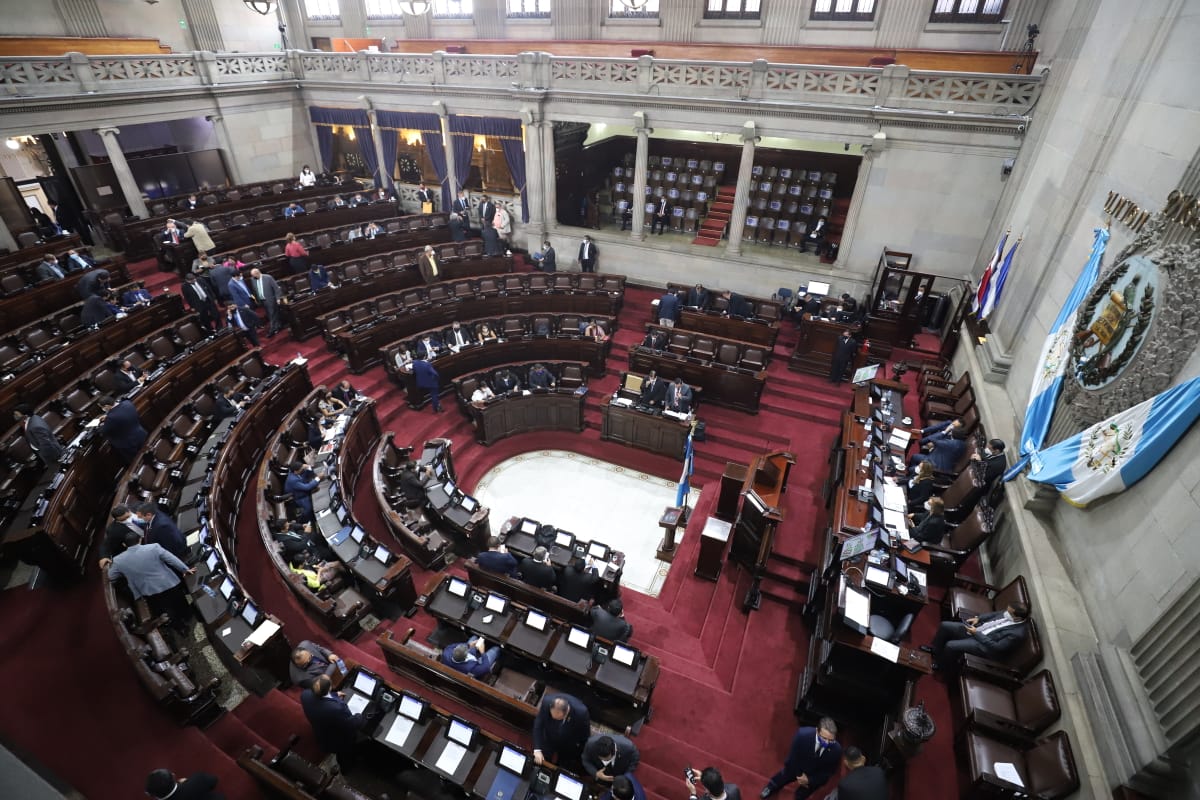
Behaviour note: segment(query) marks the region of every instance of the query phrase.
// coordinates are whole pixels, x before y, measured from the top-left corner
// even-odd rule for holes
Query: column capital
[[[435,100],[432,104],[434,113],[443,118],[443,119],[448,118],[450,112],[448,110],[444,102],[440,100]]]
[[[743,144],[752,146],[758,143],[761,138],[757,133],[756,124],[752,121],[747,121],[743,126],[740,134]]]
[[[105,136],[115,136],[119,134],[121,130],[117,127],[111,126],[96,128],[95,131],[98,135]]]

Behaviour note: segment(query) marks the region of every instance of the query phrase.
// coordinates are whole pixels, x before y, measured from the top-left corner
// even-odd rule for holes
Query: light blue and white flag
[[[1032,467],[1029,480],[1056,485],[1064,499],[1080,508],[1101,497],[1121,492],[1149,473],[1200,415],[1200,377],[1177,386],[1092,426],[1071,438],[1030,456]]]
[[[675,503],[675,507],[683,507],[685,499],[690,491],[690,478],[693,473],[694,465],[693,438],[694,426],[692,431],[690,431],[688,437],[685,448],[684,461],[682,473],[679,481]]]
[[[972,301],[971,312],[978,315],[987,296],[991,281],[1002,258],[1009,231],[1006,231],[1000,240],[980,280]]]
[[[998,270],[991,280],[982,306],[977,313],[977,318],[982,321],[988,317],[998,304],[1009,273],[1011,269],[1014,255],[1023,238],[1019,238],[1008,252]]]
[[[1005,480],[1010,480],[1022,471],[1028,462],[1030,454],[1037,452],[1043,445],[1060,392],[1068,360],[1070,340],[1076,324],[1078,309],[1088,295],[1099,274],[1100,264],[1110,235],[1106,227],[1094,230],[1094,244],[1089,258],[1062,307],[1045,340],[1034,377],[1024,421],[1024,428],[1020,442],[1020,459],[1005,475]]]

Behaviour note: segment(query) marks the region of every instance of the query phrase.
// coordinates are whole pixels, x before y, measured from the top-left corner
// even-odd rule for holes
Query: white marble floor
[[[520,455],[502,462],[484,475],[475,488],[475,497],[490,509],[494,530],[511,516],[523,516],[567,530],[584,539],[599,541],[627,554],[621,586],[655,597],[660,592],[671,565],[654,557],[663,530],[656,525],[664,509],[674,503],[678,484],[565,450],[541,450]],[[689,504],[695,508],[701,490],[692,488]],[[678,530],[677,543],[682,541],[683,529]]]

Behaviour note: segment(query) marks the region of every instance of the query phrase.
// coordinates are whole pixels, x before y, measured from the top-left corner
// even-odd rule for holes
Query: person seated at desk
[[[846,312],[853,314],[858,311],[858,302],[848,293],[843,293],[841,296],[841,302],[839,308],[843,309]]]
[[[290,563],[307,556],[311,556],[326,560],[332,560],[336,557],[326,541],[323,537],[313,535],[311,524],[291,522],[283,530],[272,532],[272,539],[280,545],[281,553],[285,561]]]
[[[368,240],[372,240],[384,234],[384,229],[373,220],[365,225],[362,232],[363,238]]]
[[[693,391],[690,385],[683,382],[681,377],[677,376],[667,388],[664,403],[665,410],[683,414],[690,413],[693,400]]]
[[[802,310],[802,314],[809,317],[814,318],[820,317],[822,308],[822,298],[817,295],[809,295],[805,301]]]
[[[143,306],[148,305],[152,302],[153,297],[150,291],[146,289],[143,281],[137,281],[134,288],[124,291],[121,296],[120,301],[122,306],[128,308],[139,305]]]
[[[236,417],[248,398],[246,395],[223,390],[218,387],[214,391],[213,395],[214,403],[214,409],[212,414],[214,421],[219,421],[224,419]]]
[[[583,334],[585,337],[590,338],[598,343],[602,343],[608,340],[609,336],[602,323],[591,318],[584,329]]]
[[[528,377],[528,384],[530,389],[534,389],[549,390],[555,388],[556,384],[555,378],[544,365],[536,362],[530,370]]]
[[[946,532],[946,524],[944,514],[944,501],[939,497],[930,497],[923,506],[926,510],[917,514],[909,514],[908,519],[913,526],[909,531],[910,537],[922,544],[928,544],[935,545],[941,542]]]
[[[496,669],[501,650],[499,646],[488,647],[482,636],[473,636],[467,642],[448,645],[443,651],[441,658],[442,663],[470,676],[481,680],[487,677]]]
[[[352,403],[363,397],[352,385],[348,379],[342,379],[332,391],[331,394],[334,399],[341,402],[348,407]]]
[[[665,402],[667,389],[665,381],[658,380],[656,372],[651,369],[642,385],[639,400],[640,404],[652,408],[662,408]]]
[[[96,261],[89,252],[75,249],[70,249],[65,256],[65,262],[68,269],[73,272],[78,271],[84,271],[92,268],[96,266]]]
[[[336,592],[346,585],[346,575],[345,568],[340,562],[332,561],[323,561],[312,556],[301,555],[289,563],[289,570],[303,579],[308,589],[319,594],[328,594]]]
[[[311,291],[317,292],[331,285],[331,278],[325,266],[317,264],[310,265],[307,275]]]
[[[472,344],[474,339],[469,327],[463,327],[460,322],[456,320],[452,324],[451,328],[447,332],[445,339],[445,344],[452,353],[459,353],[461,349]]]
[[[1029,607],[1022,603],[1014,602],[1007,607],[1005,611],[979,615],[963,622],[955,621],[942,622],[931,646],[920,646],[922,650],[933,654],[935,671],[945,665],[943,660],[947,653],[957,662],[958,654],[968,654],[993,659],[1001,656],[1020,645],[1028,635]]]
[[[706,288],[701,284],[697,283],[692,288],[688,290],[685,302],[687,307],[703,310],[707,309],[710,301],[710,294]]]
[[[110,511],[112,520],[107,527],[99,548],[99,566],[102,570],[108,568],[113,558],[126,550],[126,538],[131,532],[137,535],[140,540],[143,535],[143,531],[131,510],[125,505],[117,505]]]
[[[477,330],[477,342],[480,344],[497,341],[498,337],[493,331],[491,327],[487,322],[482,322]]]
[[[935,470],[946,472],[953,472],[966,449],[966,434],[962,427],[962,421],[957,419],[940,423],[922,429],[922,437],[920,441],[920,452],[914,454],[909,460],[909,469],[916,469],[919,464],[925,461],[931,462]]]
[[[122,395],[141,385],[146,380],[141,370],[134,367],[129,359],[124,359],[116,368],[113,373],[112,380],[114,390]]]
[[[640,754],[635,744],[625,736],[617,734],[598,734],[589,738],[585,745],[582,755],[583,766],[588,775],[597,781],[604,783],[612,782],[614,778],[627,774],[636,768],[640,761]]]
[[[326,419],[332,419],[337,417],[347,410],[347,404],[333,395],[326,389],[319,389],[317,400],[317,408],[321,415]]]
[[[304,640],[293,650],[289,667],[289,677],[292,683],[304,689],[309,689],[315,679],[323,675],[331,678],[339,669],[338,665],[341,659],[327,648],[309,640]]]
[[[600,800],[647,800],[646,792],[634,774],[630,773],[615,778],[610,789],[600,796]]]
[[[493,385],[496,396],[502,396],[514,393],[520,390],[520,382],[515,373],[508,369],[500,369],[493,377]]]
[[[97,326],[110,318],[115,317],[120,309],[108,300],[108,296],[92,295],[83,302],[80,314],[80,324],[85,327]]]
[[[557,574],[550,562],[549,552],[546,547],[538,546],[533,550],[532,554],[521,561],[520,570],[522,580],[529,585],[549,591],[555,591],[557,579]]]
[[[399,347],[394,358],[394,363],[397,369],[404,371],[411,371],[413,360],[413,355],[406,344]]]
[[[579,761],[586,742],[590,735],[590,717],[587,706],[576,697],[565,694],[551,694],[547,692],[544,696],[534,721],[532,734],[534,762],[540,766],[547,759],[554,760],[559,766],[570,765]]]
[[[506,575],[513,578],[519,578],[519,565],[517,560],[506,548],[497,536],[491,536],[488,542],[488,550],[476,554],[476,562],[481,568],[494,573]]]
[[[416,348],[415,357],[419,359],[427,360],[432,360],[443,353],[445,348],[441,341],[431,335],[426,335],[418,341]]]
[[[346,202],[340,195],[336,195],[327,203],[327,208],[332,209],[343,208],[347,206]]]
[[[915,513],[923,509],[927,500],[931,498],[936,489],[933,464],[927,460],[921,462],[918,466],[915,473],[909,481],[906,492],[909,513]]]
[[[349,206],[352,208],[367,204],[369,201],[361,192],[354,195],[349,202]]]
[[[165,244],[180,244],[184,238],[184,230],[178,225],[174,219],[169,219],[164,229],[160,235],[160,241]]]
[[[472,393],[470,401],[477,406],[483,406],[495,399],[495,394],[492,390],[486,383],[480,382],[477,387]]]
[[[750,318],[754,317],[754,311],[753,306],[746,298],[727,289],[722,295],[726,300],[727,304],[724,316],[741,319]]]
[[[310,523],[314,521],[314,512],[312,502],[312,494],[318,486],[320,479],[318,473],[311,469],[305,462],[298,460],[291,463],[284,487],[285,492],[292,495],[292,501],[298,508],[297,521]]]
[[[317,745],[323,752],[335,755],[342,773],[347,771],[355,764],[358,733],[374,719],[371,707],[357,714],[351,711],[342,695],[331,691],[332,685],[329,677],[322,675],[314,679],[310,689],[305,689],[301,695],[301,704],[306,718],[311,726]]]
[[[304,165],[299,175],[298,181],[301,188],[308,188],[316,185],[317,181],[317,176],[308,165]]]
[[[348,243],[364,237],[361,227],[354,226],[345,230],[344,241]]]
[[[420,508],[424,503],[426,498],[425,483],[421,477],[417,463],[413,461],[406,462],[398,480],[398,486],[400,494],[400,504],[407,509]]]
[[[295,202],[291,202],[284,210],[284,218],[291,218],[306,214],[305,209]]]
[[[982,454],[976,453],[971,456],[972,461],[980,461],[984,466],[984,483],[989,486],[1004,474],[1007,468],[1007,463],[1004,451],[1006,446],[1003,440],[994,438],[988,440]]]
[[[603,607],[597,606],[593,607],[590,612],[592,633],[615,642],[626,642],[631,638],[634,627],[623,618],[623,602],[618,598],[614,598]]]
[[[59,263],[56,257],[51,254],[45,254],[42,260],[35,266],[35,277],[37,281],[47,281],[60,279],[65,276],[66,272]]]
[[[739,787],[735,784],[725,782],[720,772],[714,767],[710,766],[701,771],[692,770],[690,779],[684,779],[691,800],[742,800]],[[698,796],[695,783],[698,779],[705,792],[703,796]]]
[[[655,351],[661,351],[667,349],[668,341],[665,332],[658,328],[652,328],[647,333],[641,344],[641,347]]]
[[[557,593],[563,598],[576,603],[593,601],[599,581],[599,575],[597,570],[593,565],[591,559],[586,560],[577,556],[559,571],[557,582]]]
[[[144,787],[146,795],[154,800],[217,800],[224,800],[225,796],[215,791],[218,785],[218,779],[209,773],[197,772],[185,779],[179,779],[168,769],[156,769],[148,775]]]

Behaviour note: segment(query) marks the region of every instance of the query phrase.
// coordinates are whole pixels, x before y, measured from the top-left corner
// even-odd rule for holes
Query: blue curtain
[[[363,126],[354,125],[354,129],[360,152],[377,186],[384,185],[381,181],[379,174],[379,166],[372,133],[369,123]]]
[[[381,186],[388,187],[393,186],[393,177],[398,151],[398,131],[381,126],[380,130],[381,144],[384,161],[380,169],[380,173],[383,179]]]
[[[394,165],[398,148],[398,129],[407,129],[420,131],[428,155],[441,184],[442,203],[440,207],[444,209],[449,208],[450,202],[449,178],[441,132],[441,122],[438,114],[400,111],[376,110],[377,120],[382,131],[384,156],[389,165]]]
[[[465,185],[470,173],[473,144],[473,137],[469,135],[452,135],[451,139],[455,163],[457,184],[461,187]]]
[[[442,137],[440,133],[425,132],[423,138],[427,153],[433,165],[441,186],[442,203],[440,208],[448,209],[451,202],[449,188],[449,182],[448,169]]]
[[[332,170],[333,148],[333,138],[332,127],[325,125],[316,125],[315,128],[318,140],[319,152],[323,171],[328,171]]]
[[[449,129],[455,137],[455,156],[457,165],[459,152],[458,140],[463,138],[470,145],[472,135],[481,135],[499,137],[506,160],[515,185],[521,196],[523,222],[529,222],[528,202],[526,194],[526,168],[520,120],[508,118],[462,116],[453,115],[449,119]],[[460,175],[465,175],[460,169]]]
[[[362,109],[350,109],[319,107],[310,107],[310,119],[316,127],[321,157],[326,170],[333,169],[333,137],[331,126],[350,126],[354,128],[357,141],[365,162],[373,175],[378,179],[378,166],[367,112]]]
[[[521,210],[523,222],[529,222],[529,212],[526,188],[526,167],[523,143],[520,139],[513,139],[505,138],[500,140],[509,170],[515,185],[521,196]]]

